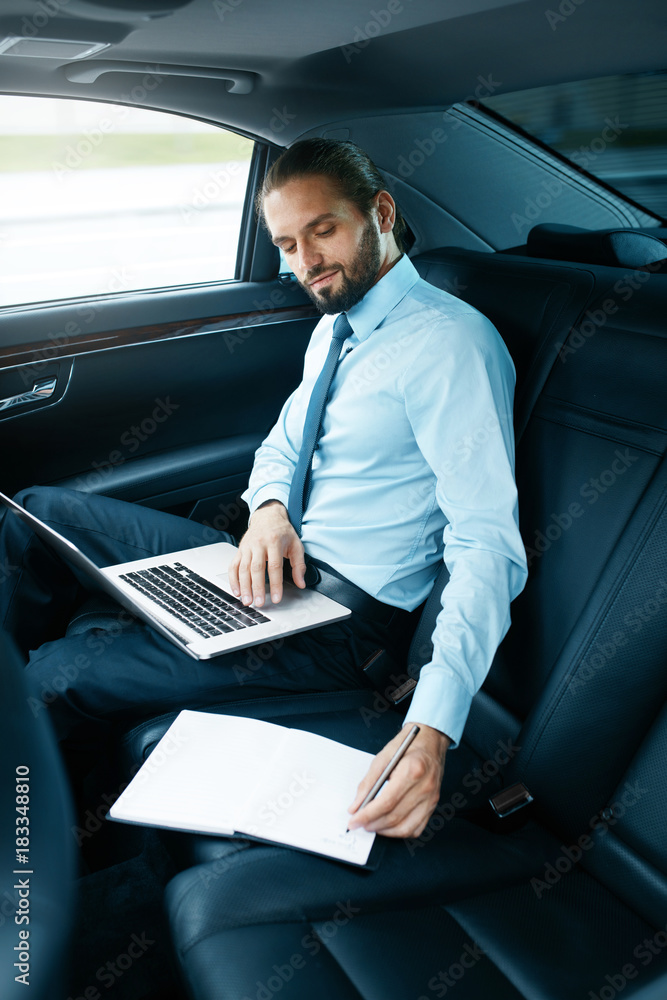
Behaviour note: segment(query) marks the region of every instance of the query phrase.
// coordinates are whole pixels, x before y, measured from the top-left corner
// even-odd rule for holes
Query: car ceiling
[[[103,52],[81,60],[0,54],[0,92],[27,94],[48,94],[98,100],[113,100],[180,112],[227,125],[284,145],[319,125],[358,117],[443,107],[474,97],[481,81],[492,80],[498,93],[562,81],[663,68],[667,26],[667,4],[662,0],[552,0],[519,0],[336,0],[327,4],[295,0],[4,0],[0,17],[0,39],[11,34],[31,40],[60,39],[112,43]],[[196,78],[169,74],[168,67],[196,67],[210,75]],[[147,73],[161,82],[150,90],[142,86]],[[234,86],[219,73],[226,69],[237,82]]]

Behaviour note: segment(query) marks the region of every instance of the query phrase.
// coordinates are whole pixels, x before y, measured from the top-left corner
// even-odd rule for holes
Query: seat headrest
[[[624,229],[591,231],[573,226],[557,224],[542,224],[533,227],[528,236],[527,244],[530,256],[592,264],[637,269],[667,259],[667,240],[638,230]]]

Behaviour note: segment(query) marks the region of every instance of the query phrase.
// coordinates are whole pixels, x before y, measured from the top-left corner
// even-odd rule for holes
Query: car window
[[[667,215],[667,71],[622,75],[554,85],[494,96],[483,101],[484,105],[520,127],[662,219]]]
[[[0,97],[0,193],[3,207],[0,240],[4,264],[0,278],[0,306],[229,279],[234,278],[239,234],[253,142],[235,133],[180,116],[128,106],[48,98]]]

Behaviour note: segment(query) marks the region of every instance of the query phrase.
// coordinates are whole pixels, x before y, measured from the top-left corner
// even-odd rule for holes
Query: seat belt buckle
[[[406,673],[396,674],[395,669],[396,665],[385,649],[378,649],[359,667],[375,689],[393,705],[397,705],[410,697],[416,686],[417,681]]]
[[[502,820],[533,802],[533,797],[526,786],[523,782],[518,782],[504,789],[488,799],[492,809],[497,817]]]

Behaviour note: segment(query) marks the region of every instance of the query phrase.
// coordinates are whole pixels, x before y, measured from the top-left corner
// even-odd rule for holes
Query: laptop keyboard
[[[134,571],[119,577],[146,596],[202,637],[211,637],[251,627],[271,620],[254,608],[244,606],[242,602],[178,562],[171,565],[167,564],[149,569]]]

